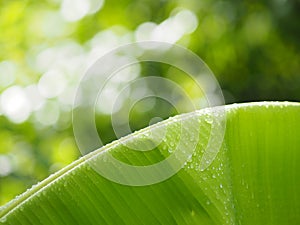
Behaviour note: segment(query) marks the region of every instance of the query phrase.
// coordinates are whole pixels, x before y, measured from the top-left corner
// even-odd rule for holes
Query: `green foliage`
[[[210,166],[204,171],[200,170],[201,159],[210,135],[212,124],[211,118],[218,120],[218,110],[202,110],[174,117],[107,145],[104,147],[81,158],[35,186],[2,208],[0,212],[0,221],[7,224],[161,224],[299,224],[300,220],[300,193],[299,189],[300,181],[298,173],[300,166],[298,162],[300,158],[300,141],[298,137],[300,130],[300,108],[298,103],[252,103],[226,106],[227,122],[225,137],[222,147]],[[147,165],[165,158],[170,154],[168,150],[173,148],[179,135],[194,135],[200,127],[199,142],[192,157],[178,173],[163,182],[146,186],[132,186],[122,185],[111,181],[99,175],[93,168],[109,154],[127,163],[134,165]],[[167,131],[166,137],[160,145],[155,148],[155,153],[131,151],[124,143],[139,143],[146,146],[149,141],[150,134],[157,133],[166,126]],[[184,120],[188,122],[182,134],[180,124]],[[191,142],[186,144],[191,147]],[[109,169],[114,169],[112,164]]]
[[[197,26],[194,31],[183,35],[175,42],[190,49],[200,56],[214,72],[224,92],[226,103],[262,100],[288,100],[299,101],[300,83],[299,8],[299,0],[241,1],[179,0],[173,1],[129,0],[122,1],[106,0],[98,11],[86,15],[75,21],[67,21],[61,11],[63,1],[57,0],[38,1],[32,0],[0,1],[0,90],[1,94],[0,113],[0,205],[4,204],[33,184],[67,165],[79,156],[73,137],[71,119],[72,93],[90,60],[89,55],[97,46],[101,47],[95,58],[112,48],[130,41],[136,41],[137,32],[142,24],[152,22],[157,25],[170,18],[182,9],[190,10],[197,19]],[[137,130],[150,124],[146,119],[158,116],[165,119],[176,114],[172,108],[157,101],[151,110],[142,113],[137,110],[132,113],[130,123],[132,130]],[[50,88],[50,96],[41,96],[40,91],[30,91],[34,90],[41,79],[52,69],[63,74],[63,78],[67,80],[62,93],[52,96],[56,85]],[[111,142],[115,138],[109,115],[99,112],[96,116],[97,126],[105,143]],[[7,99],[12,105],[19,99],[23,99],[19,111],[24,113],[24,120],[17,120],[4,110],[3,99],[7,90],[12,90],[16,97]],[[157,66],[146,66],[139,76],[144,76],[156,74],[168,77],[167,70]],[[176,81],[191,91],[185,78]],[[31,96],[25,99],[19,96]],[[159,113],[157,108],[163,109]],[[191,21],[185,25],[191,25]],[[26,107],[30,106],[29,112]]]

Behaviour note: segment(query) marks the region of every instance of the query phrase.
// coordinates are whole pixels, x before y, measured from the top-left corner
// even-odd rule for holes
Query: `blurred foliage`
[[[268,0],[260,1],[254,0],[240,1],[182,0],[166,1],[138,0],[111,1],[95,0],[50,0],[46,1],[24,0],[0,1],[0,114],[0,205],[5,203],[32,185],[71,162],[80,156],[72,133],[71,112],[74,92],[82,74],[93,60],[118,45],[150,38],[148,34],[154,27],[161,26],[162,33],[158,38],[185,46],[200,56],[214,72],[224,92],[226,103],[265,100],[285,100],[300,101],[300,2],[296,0]],[[138,104],[130,113],[130,124],[133,130],[139,129],[148,125],[152,117],[164,118],[176,114],[176,110],[162,101],[156,101],[148,111],[139,110]],[[100,110],[96,117],[97,127],[105,143],[115,139],[110,120],[110,115]],[[162,25],[185,9],[182,22],[186,28],[184,33],[173,33]],[[160,74],[167,70],[159,67],[144,65],[140,75],[154,73]],[[180,84],[188,86],[189,82],[181,79]]]

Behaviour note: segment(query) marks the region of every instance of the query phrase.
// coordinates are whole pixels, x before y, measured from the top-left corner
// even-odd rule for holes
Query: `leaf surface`
[[[225,106],[226,118],[226,127],[224,137],[213,129],[214,123],[218,126],[222,123],[224,118],[219,118],[220,108],[202,110],[177,116],[139,131],[96,150],[83,157],[36,185],[0,209],[0,221],[4,224],[114,224],[249,224],[300,224],[300,137],[300,103],[272,103],[250,103]],[[118,164],[107,162],[107,157],[111,156],[125,164],[138,168],[158,164],[176,153],[176,146],[179,147],[174,160],[153,171],[148,171],[135,174],[129,170],[123,170]],[[112,181],[99,174],[98,168],[111,175],[113,179],[133,182],[135,185],[126,185]],[[221,141],[221,147],[214,155],[207,147],[210,140],[214,143]],[[154,181],[165,176],[169,176],[161,182],[145,185],[138,185],[138,182]],[[132,147],[144,147],[156,146],[152,151],[133,151]],[[202,159],[210,160],[207,156],[211,156],[211,162],[204,168]],[[177,173],[176,166],[182,164],[182,168]],[[156,141],[163,136],[160,142]]]

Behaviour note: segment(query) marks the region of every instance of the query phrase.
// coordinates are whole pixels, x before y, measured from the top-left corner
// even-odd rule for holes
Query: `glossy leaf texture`
[[[0,221],[4,224],[44,224],[186,224],[250,224],[300,224],[300,137],[300,103],[291,103],[264,102],[260,103],[235,104],[224,107],[226,114],[226,127],[224,135],[224,139],[213,132],[212,125],[214,120],[219,121],[219,108],[206,109],[177,116],[151,126],[105,146],[79,159],[60,171],[41,182],[3,207],[0,212]],[[182,135],[187,135],[192,140],[184,143],[185,148],[193,147],[193,153],[178,172],[164,181],[143,186],[130,186],[111,181],[98,173],[93,166],[102,160],[108,154],[125,163],[138,166],[151,165],[162,161],[173,154],[173,149],[179,141]],[[201,160],[209,149],[205,149],[211,137],[213,142],[221,141],[221,147],[208,167],[204,169],[201,166]],[[165,133],[163,140],[152,151],[133,151],[126,143],[139,146],[155,146],[156,142],[150,138],[161,133],[163,128]],[[183,130],[179,123],[186,121]],[[197,139],[196,145],[190,144]],[[164,171],[157,171],[157,174],[164,173]]]

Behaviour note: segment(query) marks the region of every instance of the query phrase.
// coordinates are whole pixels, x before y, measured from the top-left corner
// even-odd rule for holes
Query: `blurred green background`
[[[26,0],[1,0],[0,5],[0,151],[0,206],[31,186],[81,156],[73,137],[71,113],[75,90],[83,73],[93,60],[114,47],[131,42],[152,39],[180,44],[190,49],[200,56],[214,72],[223,90],[226,103],[265,100],[281,100],[300,101],[300,0],[250,0],[246,1],[232,0],[223,1],[193,0],[154,1],[150,0],[50,0],[46,1]],[[166,118],[177,113],[171,106],[161,100],[148,101],[130,111],[130,124],[133,130],[139,129],[148,125],[152,117]],[[96,113],[97,128],[101,131],[104,144],[115,139],[106,107],[102,105]],[[159,74],[165,71],[161,66],[147,64],[135,72],[139,76],[153,72]],[[189,82],[181,81],[184,86]]]

